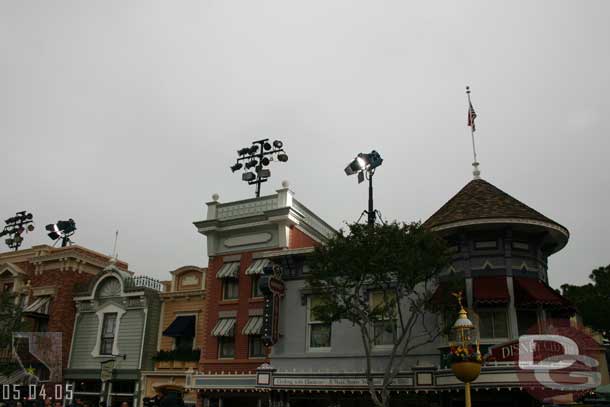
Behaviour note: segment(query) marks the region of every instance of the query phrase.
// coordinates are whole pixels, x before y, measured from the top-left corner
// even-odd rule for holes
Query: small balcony
[[[190,350],[192,349],[176,349],[168,351],[161,350],[152,358],[155,363],[155,369],[158,370],[170,369],[179,370],[197,369],[200,357],[200,350],[198,349]]]

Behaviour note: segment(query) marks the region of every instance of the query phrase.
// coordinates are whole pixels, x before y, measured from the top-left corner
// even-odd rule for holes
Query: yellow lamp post
[[[475,380],[479,375],[481,370],[482,359],[479,347],[478,341],[476,341],[476,351],[472,344],[471,332],[474,328],[473,323],[468,319],[468,315],[461,302],[462,292],[452,293],[456,297],[460,307],[459,316],[452,328],[456,335],[456,343],[451,345],[450,356],[452,360],[451,369],[455,376],[461,381],[465,383],[465,407],[471,407],[471,382]]]

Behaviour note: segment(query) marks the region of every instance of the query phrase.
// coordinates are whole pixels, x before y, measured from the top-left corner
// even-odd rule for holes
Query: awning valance
[[[487,276],[483,277],[475,277],[473,280],[473,292],[474,302],[477,304],[491,305],[496,304],[508,304],[510,301],[510,297],[507,285],[507,278],[504,276]]]
[[[220,318],[212,330],[212,335],[218,337],[230,337],[234,336],[235,332],[235,328],[236,320],[233,318]]]
[[[196,318],[193,314],[189,316],[177,316],[175,320],[163,331],[163,336],[174,337],[195,337],[195,324]]]
[[[42,296],[36,298],[33,302],[26,307],[23,311],[24,314],[48,315],[51,298],[50,296]]]
[[[263,322],[263,316],[251,316],[244,327],[242,331],[242,335],[260,335],[262,330]]]
[[[569,301],[543,282],[535,278],[519,277],[514,277],[515,299],[515,305],[527,307],[541,305],[553,306],[572,309],[574,308],[572,304]]]
[[[246,269],[245,274],[248,275],[252,275],[263,274],[264,272],[264,268],[270,263],[270,259],[258,259],[251,263],[251,265]]]
[[[239,274],[239,267],[240,263],[238,262],[229,262],[231,263],[227,263],[223,264],[216,274],[216,277],[220,279],[225,278],[237,278]]]

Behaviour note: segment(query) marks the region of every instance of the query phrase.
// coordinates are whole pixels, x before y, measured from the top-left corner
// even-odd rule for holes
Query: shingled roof
[[[430,228],[468,220],[510,218],[538,221],[548,223],[567,231],[564,227],[533,209],[486,181],[481,179],[476,179],[471,181],[429,218],[423,225]]]

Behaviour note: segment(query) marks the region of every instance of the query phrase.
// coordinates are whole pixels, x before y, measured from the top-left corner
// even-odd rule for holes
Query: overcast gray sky
[[[263,137],[283,139],[290,162],[271,165],[272,180],[263,186],[263,193],[271,193],[287,178],[298,199],[336,227],[359,216],[366,204],[367,189],[342,172],[347,163],[357,152],[377,149],[385,159],[376,176],[376,204],[386,219],[425,220],[471,179],[471,149],[464,87],[469,83],[478,117],[476,134],[483,178],[569,228],[572,235],[566,249],[550,258],[550,283],[585,282],[592,268],[610,263],[609,121],[610,61],[610,1],[447,1],[443,2],[321,1],[34,1],[4,0],[0,2],[0,135],[2,142],[0,215],[3,219],[24,208],[34,213],[38,229],[26,237],[26,245],[49,243],[43,225],[72,216],[79,227],[76,243],[110,254],[115,230],[120,228],[119,253],[135,272],[168,279],[167,271],[186,264],[207,265],[204,240],[191,223],[205,217],[205,204],[216,191],[224,202],[253,196],[254,191],[228,170],[236,156],[235,150]]]

